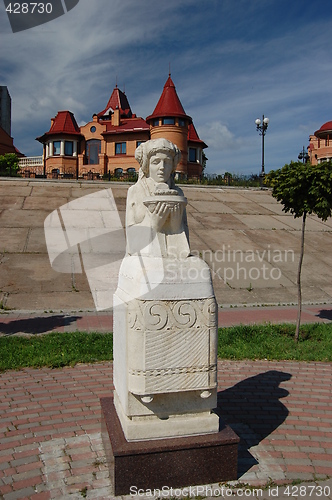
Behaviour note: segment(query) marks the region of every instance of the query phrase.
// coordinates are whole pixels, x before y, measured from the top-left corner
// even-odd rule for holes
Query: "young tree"
[[[283,211],[292,213],[296,219],[302,216],[301,246],[297,277],[298,293],[298,310],[295,335],[295,341],[298,341],[301,317],[302,305],[301,274],[304,251],[304,242],[306,218],[308,214],[315,214],[324,221],[332,215],[332,163],[326,162],[313,166],[309,163],[304,164],[301,162],[291,162],[280,169],[269,172],[266,176],[265,183],[272,188],[272,195],[284,205]]]
[[[206,152],[202,151],[202,173],[203,175],[206,168],[208,158],[207,158],[205,153]]]

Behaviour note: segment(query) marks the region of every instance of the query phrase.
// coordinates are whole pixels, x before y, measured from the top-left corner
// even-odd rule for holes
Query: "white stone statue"
[[[177,146],[165,139],[157,139],[143,143],[136,149],[135,156],[140,165],[140,170],[138,182],[128,190],[126,218],[127,244],[127,253],[131,255],[139,250],[147,255],[154,256],[186,258],[189,254],[188,231],[185,208],[187,201],[181,189],[175,186],[173,174],[180,159],[181,154]],[[156,240],[157,246],[151,243]],[[141,248],[136,248],[138,243]],[[143,232],[139,231],[143,228]]]
[[[137,148],[135,156],[140,165],[139,180],[128,190],[126,216],[127,253],[121,265],[117,290],[114,297],[114,402],[126,439],[130,441],[218,432],[219,420],[212,410],[216,407],[217,379],[217,310],[209,267],[200,259],[190,255],[186,210],[187,201],[181,189],[175,186],[172,174],[175,170],[180,158],[180,150],[165,138],[144,142]]]

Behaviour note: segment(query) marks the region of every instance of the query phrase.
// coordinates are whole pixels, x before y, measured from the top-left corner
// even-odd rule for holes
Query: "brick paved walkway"
[[[112,363],[100,363],[92,365],[82,365],[61,369],[27,369],[2,373],[0,379],[0,498],[7,500],[21,499],[42,500],[51,498],[62,499],[110,499],[110,481],[100,434],[100,397],[109,395],[112,389]],[[293,480],[312,481],[303,485],[319,485],[332,489],[332,443],[332,365],[325,363],[308,363],[259,361],[255,362],[219,361],[219,400],[225,420],[231,425],[241,438],[239,457],[239,481],[256,487],[268,484],[271,480],[278,484],[284,484]],[[269,498],[271,491],[267,488],[259,498]],[[312,498],[318,498],[317,490],[310,490]],[[283,495],[280,488],[277,498],[291,498]],[[324,495],[319,498],[332,498],[332,495]],[[249,495],[256,498],[254,491]]]

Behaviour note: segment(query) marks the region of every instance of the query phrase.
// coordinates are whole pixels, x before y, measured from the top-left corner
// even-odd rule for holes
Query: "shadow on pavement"
[[[290,379],[292,375],[288,373],[272,370],[246,379],[242,381],[230,388],[218,393],[218,412],[223,420],[230,425],[240,438],[238,466],[238,476],[240,477],[254,465],[258,463],[248,450],[252,447],[256,446],[282,424],[285,420],[289,412],[285,406],[280,400],[289,394],[287,390],[279,387],[279,384]]]
[[[79,316],[52,315],[48,317],[39,317],[27,318],[12,320],[7,323],[0,323],[0,334],[5,335],[13,335],[18,333],[35,334],[39,334],[48,332],[54,330],[55,332],[57,328],[61,328],[69,325],[81,317]]]
[[[326,319],[332,321],[332,310],[330,309],[322,309],[322,311],[321,309],[317,315],[316,313],[316,317],[323,319]]]

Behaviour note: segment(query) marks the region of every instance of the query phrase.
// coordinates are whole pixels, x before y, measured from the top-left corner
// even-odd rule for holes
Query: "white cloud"
[[[204,137],[204,141],[206,141],[210,148],[216,150],[216,151],[233,150],[243,147],[243,139],[236,137],[229,129],[226,125],[216,121],[217,122],[208,123],[198,128],[200,137]]]

